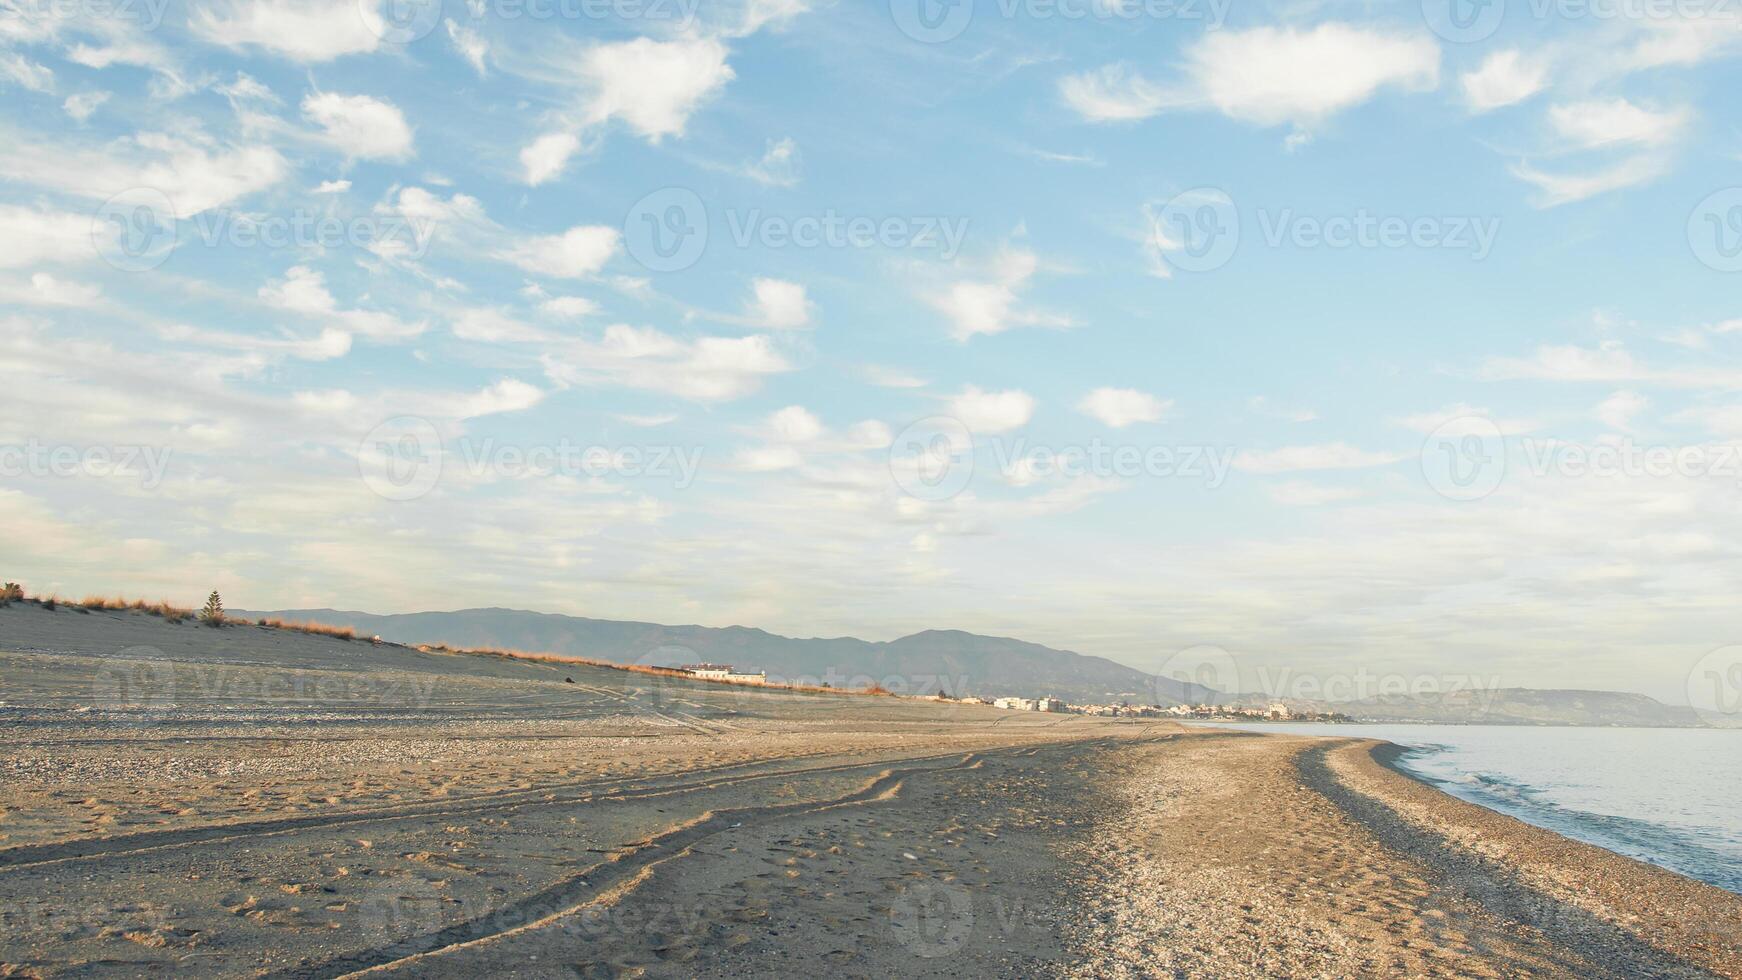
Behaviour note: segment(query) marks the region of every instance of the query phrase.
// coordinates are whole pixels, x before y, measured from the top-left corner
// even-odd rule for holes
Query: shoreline
[[[1321,748],[1302,760],[1303,776],[1318,783],[1394,845],[1432,863],[1458,864],[1468,886],[1502,899],[1523,922],[1570,940],[1603,943],[1619,961],[1636,952],[1635,942],[1726,976],[1742,976],[1742,896],[1674,871],[1530,823],[1506,813],[1453,795],[1399,763],[1410,749],[1384,740],[1369,740]],[[1331,789],[1314,768],[1336,782]]]
[[[760,692],[604,670],[430,654],[257,630],[242,651],[211,631],[114,627],[93,615],[53,653],[4,652],[9,720],[0,769],[0,976],[400,976],[664,977],[803,976],[1032,977],[1742,977],[1742,898],[1464,801],[1395,768],[1402,747],[1372,739],[1015,712],[896,699]]]

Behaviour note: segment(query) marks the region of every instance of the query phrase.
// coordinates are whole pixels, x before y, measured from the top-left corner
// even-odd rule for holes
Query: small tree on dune
[[[222,601],[218,592],[213,589],[200,613],[200,620],[207,625],[214,626],[219,626],[223,624],[225,617]]]

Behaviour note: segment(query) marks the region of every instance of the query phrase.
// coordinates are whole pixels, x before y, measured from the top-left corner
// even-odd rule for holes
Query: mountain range
[[[929,630],[882,643],[850,637],[792,639],[749,627],[668,626],[650,623],[605,620],[496,608],[386,615],[328,609],[235,613],[248,617],[269,616],[346,626],[393,642],[522,650],[590,657],[613,662],[671,666],[707,661],[767,672],[771,680],[851,686],[878,684],[896,693],[962,696],[1053,695],[1072,701],[1121,701],[1168,704],[1209,700],[1217,693],[1203,686],[1154,675],[1105,659],[1018,640],[950,630]]]
[[[850,637],[791,638],[748,627],[672,626],[493,608],[383,615],[326,608],[234,613],[343,625],[393,642],[548,652],[623,663],[671,666],[705,662],[766,671],[771,681],[862,687],[874,683],[900,694],[1057,696],[1076,703],[1175,704],[1213,702],[1261,705],[1269,699],[1254,695],[1226,695],[1201,685],[1149,674],[1107,659],[1008,638],[950,630],[928,630],[883,643]],[[1287,700],[1292,710],[1335,711],[1357,720],[1459,724],[1616,725],[1699,727],[1702,720],[1690,709],[1669,706],[1643,695],[1616,692],[1509,688],[1331,703]]]

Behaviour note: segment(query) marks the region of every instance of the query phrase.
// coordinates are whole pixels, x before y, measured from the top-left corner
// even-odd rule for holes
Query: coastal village
[[[1278,700],[1261,707],[1210,704],[1136,705],[1125,702],[1101,704],[1071,704],[1053,696],[1033,697],[1011,696],[988,698],[975,696],[953,697],[940,692],[926,698],[933,701],[992,706],[999,709],[1108,717],[1167,718],[1213,720],[1323,722],[1345,722],[1351,720],[1347,716],[1333,712],[1296,711]],[[767,679],[766,671],[740,671],[730,664],[699,663],[668,668],[704,680],[765,686]]]

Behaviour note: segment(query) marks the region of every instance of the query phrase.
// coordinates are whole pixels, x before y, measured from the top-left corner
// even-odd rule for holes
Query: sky
[[[1685,703],[1701,677],[1742,684],[1742,452],[1742,7],[1724,0],[1434,0],[1396,4],[1217,0],[225,0],[0,0],[0,566],[34,591],[200,599],[216,587],[233,607],[409,611],[497,605],[590,616],[886,639],[933,627],[1015,636],[1158,670],[1225,664],[1240,688],[1392,682],[1614,688]]]

